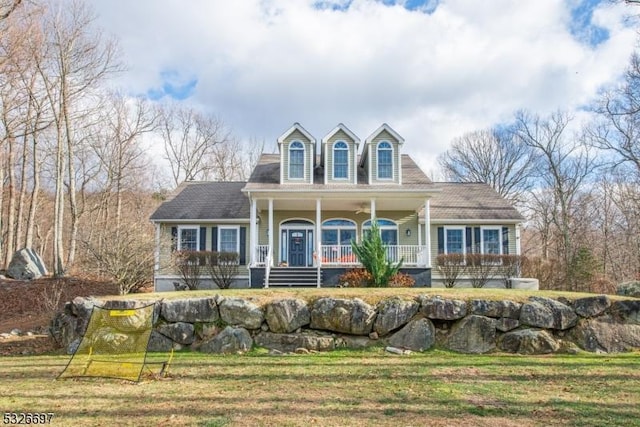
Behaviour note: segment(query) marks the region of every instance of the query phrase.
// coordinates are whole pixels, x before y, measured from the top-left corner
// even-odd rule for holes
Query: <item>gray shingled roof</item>
[[[318,166],[314,171],[314,184],[280,184],[280,154],[262,154],[245,188],[248,190],[267,190],[293,188],[303,190],[307,189],[312,190],[327,189],[328,187],[324,185],[324,169]],[[417,165],[409,155],[402,155],[402,189],[424,189],[429,190],[433,188],[432,182]],[[389,190],[389,184],[369,185],[366,183],[368,178],[364,169],[359,167],[358,170],[358,184],[355,186],[351,184],[331,184],[330,188],[333,190],[343,190],[382,189]],[[319,163],[319,156],[317,160]]]
[[[434,187],[442,189],[441,193],[434,193],[430,203],[430,214],[432,220],[447,220],[451,219],[468,220],[508,220],[521,221],[525,219],[507,200],[502,197],[489,185],[481,183],[434,183]]]
[[[157,221],[166,220],[201,220],[224,219],[248,219],[250,215],[249,198],[240,190],[245,186],[246,182],[199,182],[189,181],[181,184],[166,201],[161,204],[149,219]]]

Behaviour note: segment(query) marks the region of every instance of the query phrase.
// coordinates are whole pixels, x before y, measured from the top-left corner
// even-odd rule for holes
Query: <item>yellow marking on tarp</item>
[[[110,310],[109,312],[111,317],[120,317],[131,316],[135,315],[135,310]]]

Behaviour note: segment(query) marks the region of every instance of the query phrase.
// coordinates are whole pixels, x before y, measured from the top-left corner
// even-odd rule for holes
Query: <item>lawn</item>
[[[154,426],[158,425],[221,426],[293,426],[304,425],[449,426],[472,425],[496,427],[537,425],[614,426],[640,426],[640,352],[613,355],[578,354],[528,357],[502,354],[472,356],[436,350],[407,356],[391,355],[378,348],[364,351],[340,351],[324,354],[271,356],[260,350],[241,356],[224,356],[193,353],[177,353],[165,379],[154,379],[149,375],[139,384],[107,379],[80,379],[54,380],[68,362],[68,356],[3,357],[0,366],[0,406],[4,412],[54,412],[53,426]]]

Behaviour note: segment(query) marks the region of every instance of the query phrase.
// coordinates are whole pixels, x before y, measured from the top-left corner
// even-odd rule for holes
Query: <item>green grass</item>
[[[510,426],[544,425],[597,426],[640,426],[640,352],[615,355],[578,354],[529,357],[503,354],[483,355],[462,355],[438,350],[407,356],[389,355],[378,348],[365,351],[342,351],[309,355],[269,356],[261,349],[242,356],[224,356],[177,352],[166,378],[154,379],[148,374],[140,384],[108,379],[80,379],[54,380],[68,362],[68,356],[4,357],[0,366],[0,407],[6,412],[55,412],[53,426],[135,426],[158,425],[221,426],[377,425],[402,426],[424,425],[437,426],[461,425]],[[167,355],[152,355],[153,360]]]

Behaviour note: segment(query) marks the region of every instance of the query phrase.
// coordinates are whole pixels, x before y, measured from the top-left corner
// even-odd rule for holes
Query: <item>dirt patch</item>
[[[65,302],[70,301],[77,297],[116,295],[118,290],[113,283],[73,278],[54,279],[49,277],[31,281],[22,281],[6,279],[0,280],[0,334],[4,334],[0,339],[0,355],[39,354],[54,351],[55,345],[48,335],[48,327],[55,313],[63,308]],[[20,334],[10,334],[14,330],[19,330]]]

